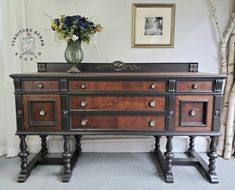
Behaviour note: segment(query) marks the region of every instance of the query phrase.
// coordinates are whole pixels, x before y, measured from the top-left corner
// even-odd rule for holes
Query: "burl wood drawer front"
[[[59,91],[59,82],[57,81],[45,81],[41,80],[43,81],[24,81],[24,90],[27,91]]]
[[[180,81],[178,82],[177,83],[177,91],[180,92],[212,92],[213,88],[212,90],[213,85],[212,81]]]
[[[82,116],[72,115],[71,118],[71,128],[74,129],[112,129],[139,130],[162,130],[162,132],[165,128],[165,117],[163,116]]]
[[[72,80],[69,84],[71,92],[72,91],[153,91],[164,92],[166,88],[166,82],[164,81],[137,81],[139,82],[135,81],[79,81]]]
[[[139,110],[158,111],[164,111],[165,109],[165,97],[135,97],[115,96],[71,96],[70,105],[71,103],[71,109],[90,110]]]
[[[176,99],[176,112],[175,127],[176,131],[210,131],[212,128],[211,123],[212,125],[212,111],[213,97],[211,96],[177,96]]]
[[[24,95],[23,99],[24,109],[25,130],[32,131],[57,131],[61,129],[61,105],[60,96],[58,95]]]

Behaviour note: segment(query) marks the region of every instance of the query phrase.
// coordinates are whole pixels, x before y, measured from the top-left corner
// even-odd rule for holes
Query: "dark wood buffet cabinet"
[[[82,135],[141,135],[154,136],[156,141],[154,152],[163,172],[166,182],[173,183],[172,165],[196,165],[200,168],[211,183],[218,183],[218,178],[215,172],[216,148],[217,139],[220,134],[219,131],[223,82],[226,77],[222,75],[201,73],[197,72],[198,63],[148,63],[138,64],[115,62],[116,63],[96,64],[86,63],[79,66],[83,72],[77,74],[65,73],[66,64],[38,63],[38,73],[14,74],[10,75],[14,80],[15,90],[17,129],[16,135],[20,136],[20,145],[21,171],[18,178],[18,182],[24,182],[37,164],[64,164],[63,182],[69,181],[81,151],[81,145],[80,140]],[[48,152],[46,138],[49,134],[63,136],[64,142],[64,151],[61,158],[52,158],[46,156]],[[189,136],[189,147],[186,152],[187,158],[174,158],[172,141],[174,136]],[[208,154],[209,162],[204,161],[195,150],[194,142],[196,136],[209,136],[211,140]],[[28,163],[28,154],[26,140],[26,135],[39,135],[41,139],[41,151]],[[163,154],[160,149],[160,140],[163,135],[167,138],[166,150]],[[72,154],[70,147],[70,136],[75,137],[76,149]]]

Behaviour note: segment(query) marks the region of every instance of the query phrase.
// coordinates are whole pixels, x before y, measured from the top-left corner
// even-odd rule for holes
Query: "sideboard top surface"
[[[221,74],[206,73],[198,72],[162,72],[142,73],[124,73],[120,72],[116,73],[107,73],[109,72],[101,73],[91,73],[85,72],[77,73],[57,72],[46,72],[44,73],[40,72],[35,72],[33,73],[25,73],[15,74],[9,75],[13,78],[34,78],[32,77],[41,78],[71,78],[75,79],[90,78],[137,78],[198,78],[202,77],[209,78],[226,78],[226,76]]]

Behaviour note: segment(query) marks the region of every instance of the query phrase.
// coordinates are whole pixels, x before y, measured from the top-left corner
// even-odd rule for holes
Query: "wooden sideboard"
[[[205,174],[211,183],[218,183],[218,178],[215,172],[216,148],[217,139],[220,134],[219,130],[222,94],[222,87],[225,76],[221,75],[192,72],[197,70],[197,64],[193,63],[196,70],[190,70],[190,63],[170,65],[169,69],[164,72],[155,72],[157,68],[164,68],[166,64],[153,64],[145,71],[141,70],[145,64],[126,64],[122,65],[108,64],[99,64],[95,67],[87,64],[88,70],[77,74],[56,71],[53,64],[39,63],[39,72],[35,73],[17,74],[10,75],[14,79],[16,106],[17,130],[16,135],[20,136],[20,144],[21,172],[18,178],[18,182],[24,182],[30,174],[32,169],[38,164],[64,164],[63,182],[68,182],[81,152],[81,145],[80,140],[82,135],[143,135],[154,136],[156,141],[154,152],[167,182],[173,182],[172,165],[198,165]],[[46,140],[47,135],[58,135],[64,137],[64,151],[61,158],[54,158],[46,157],[48,152]],[[189,148],[186,152],[187,158],[174,158],[172,142],[174,136],[189,136]],[[194,143],[196,136],[209,136],[211,140],[208,154],[209,162],[204,161],[195,150]],[[26,140],[26,135],[39,135],[41,139],[41,150],[28,164],[28,154]],[[163,155],[160,149],[160,136],[167,136],[166,150]],[[76,148],[74,153],[70,152],[70,136],[75,136]],[[94,69],[90,73],[89,68]],[[64,63],[63,67],[68,67]],[[94,68],[99,71],[95,72]],[[130,72],[122,72],[128,70]]]

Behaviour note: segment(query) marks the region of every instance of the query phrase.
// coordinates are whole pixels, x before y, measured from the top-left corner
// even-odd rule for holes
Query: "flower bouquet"
[[[72,65],[72,68],[67,72],[81,72],[77,69],[76,64],[81,63],[84,57],[84,54],[81,47],[81,43],[84,42],[88,44],[90,42],[90,38],[97,32],[101,32],[103,27],[99,24],[94,24],[90,19],[83,17],[79,15],[72,16],[68,16],[62,15],[60,18],[54,19],[51,26],[52,30],[56,32],[57,37],[59,40],[63,40],[67,42],[67,47],[65,53],[65,59],[68,63]]]

